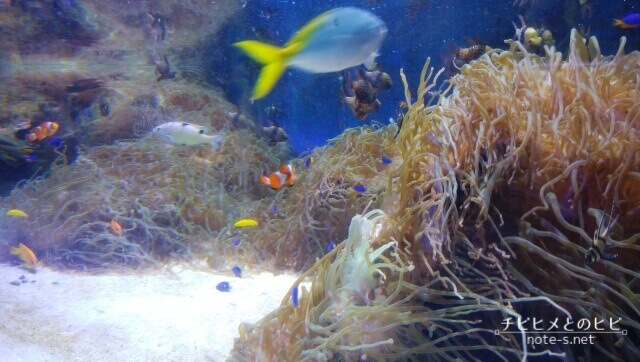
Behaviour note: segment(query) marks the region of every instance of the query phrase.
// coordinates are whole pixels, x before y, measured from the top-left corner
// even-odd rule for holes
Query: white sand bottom
[[[58,272],[41,267],[35,275],[14,266],[0,265],[0,360],[8,361],[224,361],[228,356],[240,322],[255,322],[278,306],[297,277],[290,275],[275,276],[267,273],[240,278],[189,270],[178,272],[176,278],[167,273],[136,275],[90,275],[82,273]],[[220,281],[228,281],[232,288],[230,292],[220,292],[215,288]],[[9,284],[22,276],[28,281],[17,286]]]

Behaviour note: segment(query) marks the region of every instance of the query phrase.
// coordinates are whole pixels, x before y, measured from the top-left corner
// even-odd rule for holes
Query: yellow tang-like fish
[[[23,217],[25,218],[29,216],[23,211],[18,209],[12,209],[7,212],[8,217],[9,216]]]
[[[37,266],[38,262],[37,258],[34,252],[26,246],[24,244],[20,243],[18,247],[11,247],[10,252],[11,254],[16,255],[29,267],[34,268]]]
[[[256,220],[252,219],[240,219],[242,220],[238,220],[234,225],[236,227],[249,227],[258,226],[258,222]]]

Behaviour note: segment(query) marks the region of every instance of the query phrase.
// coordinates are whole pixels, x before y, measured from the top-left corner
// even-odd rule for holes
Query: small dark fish
[[[273,119],[277,118],[278,113],[279,114],[284,114],[284,110],[275,105],[271,105],[273,106],[267,107],[265,109],[265,113],[271,117],[275,118]]]
[[[327,250],[328,252],[332,251],[335,247],[336,246],[334,242],[332,241],[331,240],[327,246]]]
[[[152,28],[156,26],[160,27],[161,33],[161,40],[164,41],[166,36],[167,29],[165,20],[163,16],[159,14],[154,14],[148,13],[149,16],[152,20]]]
[[[67,85],[66,90],[67,93],[76,93],[92,89],[98,88],[104,86],[103,80],[99,78],[90,78],[84,79],[77,80]]]
[[[271,212],[273,215],[277,215],[278,213],[278,209],[276,205],[273,205],[271,208]]]
[[[397,138],[398,135],[402,127],[404,119],[404,115],[402,112],[398,112],[396,119],[396,123],[398,128],[395,135],[394,134],[394,139]]]
[[[62,146],[65,143],[60,138],[54,137],[55,138],[50,138],[48,141],[49,145],[56,149]]]
[[[229,292],[231,288],[228,282],[221,282],[217,284],[216,289],[222,292]]]
[[[233,247],[237,247],[240,244],[241,240],[242,239],[237,239],[233,241],[232,245]]]
[[[238,266],[234,266],[232,269],[233,272],[236,277],[241,278],[241,268]]]
[[[170,65],[167,55],[163,56],[164,61],[157,61],[155,62],[156,66],[156,70],[158,74],[160,74],[161,75],[157,78],[157,82],[168,79],[172,79],[176,77],[177,73],[177,72],[173,71]]]
[[[299,300],[298,299],[298,286],[296,285],[294,285],[291,292],[291,301],[294,308],[297,308]]]
[[[604,212],[599,215],[599,223],[595,231],[590,248],[588,250],[585,256],[585,264],[590,265],[595,263],[602,259],[603,260],[611,261],[617,258],[619,254],[611,254],[606,252],[607,249],[613,246],[613,242],[611,240],[611,236],[612,232],[621,233],[622,230],[618,223],[619,215],[614,218],[610,215]]]
[[[353,186],[352,190],[358,193],[363,193],[367,191],[366,187],[360,184],[356,184],[358,185]]]
[[[392,160],[390,158],[386,157],[382,157],[381,160],[382,164],[387,165],[391,164],[392,162]]]
[[[110,115],[110,105],[106,98],[107,97],[101,96],[99,99],[99,106],[100,114],[105,117]]]

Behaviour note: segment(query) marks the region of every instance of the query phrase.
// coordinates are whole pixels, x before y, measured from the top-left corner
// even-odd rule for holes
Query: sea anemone
[[[521,43],[514,42],[510,51],[493,50],[462,67],[461,74],[450,79],[447,91],[427,100],[428,92],[436,86],[438,75],[426,64],[422,72],[415,103],[404,75],[406,100],[410,105],[397,140],[402,162],[391,174],[380,205],[384,213],[368,215],[383,227],[374,239],[364,257],[356,246],[358,218],[353,218],[348,239],[304,275],[314,275],[310,291],[304,292],[300,307],[293,309],[286,298],[280,308],[253,326],[243,326],[235,345],[234,358],[259,357],[273,360],[286,357],[326,360],[333,358],[419,359],[526,359],[533,356],[583,357],[639,359],[638,267],[640,228],[635,222],[640,205],[640,115],[638,85],[640,53],[624,54],[624,37],[614,58],[601,56],[595,37],[586,42],[574,31],[566,60],[552,47],[544,47],[545,57],[529,53]],[[503,335],[506,320],[516,321],[530,318],[550,323],[555,320],[619,321],[618,327],[628,333],[596,334],[594,345],[546,345],[531,349],[529,340],[545,333],[514,327]],[[621,232],[612,243],[619,258],[585,266],[585,255],[597,225],[592,215],[617,214]],[[343,273],[338,283],[335,271]]]

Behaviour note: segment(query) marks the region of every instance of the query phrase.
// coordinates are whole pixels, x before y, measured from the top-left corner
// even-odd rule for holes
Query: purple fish
[[[237,265],[232,268],[232,270],[233,272],[236,277],[241,278],[241,268]]]
[[[216,289],[222,292],[229,292],[231,288],[229,283],[225,281],[226,282],[221,282],[217,284]]]
[[[36,162],[38,160],[37,156],[33,155],[27,155],[29,156],[24,156],[25,161],[27,161],[29,163]]]
[[[637,28],[640,24],[640,14],[636,13],[628,13],[621,19],[614,19],[614,26],[617,26],[624,29],[628,29]]]
[[[382,164],[387,165],[392,163],[392,160],[390,158],[386,157],[382,157],[381,160]]]
[[[233,241],[232,245],[233,247],[237,247],[240,244],[241,240],[242,239],[237,239]]]
[[[296,285],[294,285],[291,291],[291,301],[294,308],[297,308],[298,304],[298,286]]]
[[[361,184],[356,184],[358,185],[353,186],[353,190],[358,193],[363,193],[367,191],[366,187]]]
[[[328,252],[332,251],[335,247],[335,245],[333,241],[330,241],[327,246],[327,250]]]
[[[64,142],[59,138],[55,137],[48,140],[49,145],[56,149],[62,146]]]

